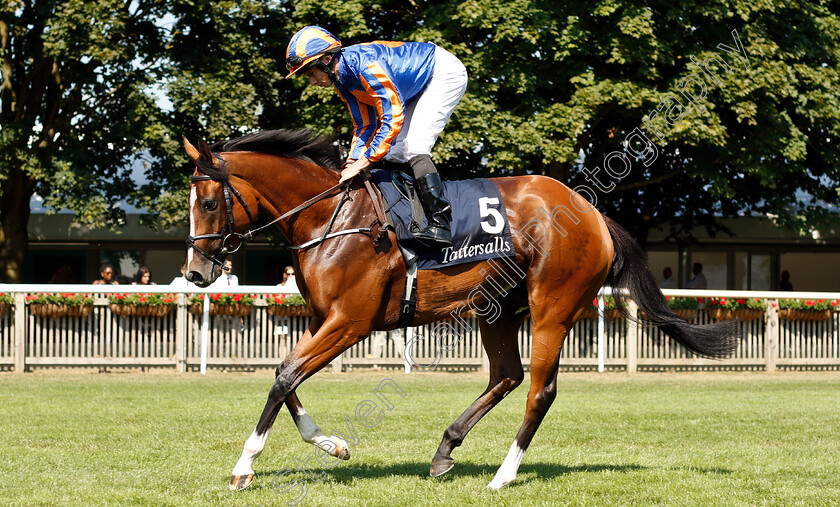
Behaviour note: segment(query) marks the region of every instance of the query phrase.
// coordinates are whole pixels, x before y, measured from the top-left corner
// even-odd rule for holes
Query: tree
[[[145,91],[150,84],[149,73],[155,67],[164,43],[163,36],[153,20],[164,14],[159,1],[120,2],[112,0],[87,1],[6,0],[0,12],[0,60],[2,64],[2,87],[0,91],[0,232],[0,281],[17,282],[26,249],[30,199],[35,192],[44,197],[47,206],[75,210],[79,222],[93,225],[120,224],[123,218],[117,203],[132,192],[133,184],[128,176],[127,164],[156,118],[155,102]]]
[[[148,208],[163,219],[159,225],[182,224],[185,213],[184,189],[188,186],[188,165],[179,140],[183,134],[220,137],[256,127],[258,102],[273,99],[273,60],[255,58],[259,50],[274,47],[265,38],[282,39],[273,31],[284,25],[271,16],[282,14],[267,1],[113,0],[4,0],[0,14],[0,57],[2,73],[0,105],[0,281],[17,282],[26,249],[30,199],[36,191],[50,208],[73,210],[78,224],[119,228],[125,217],[118,204],[124,200]],[[130,163],[140,157],[146,159],[148,184],[138,189],[129,177]],[[161,96],[167,96],[175,104],[174,111],[158,105]]]
[[[445,176],[451,161],[479,159],[483,163],[460,175],[537,173],[550,175],[573,186],[584,184],[596,190],[600,208],[615,217],[644,243],[650,228],[665,225],[678,237],[690,241],[690,230],[700,223],[714,227],[718,217],[752,213],[781,215],[787,224],[816,225],[837,217],[824,204],[838,204],[838,127],[837,60],[840,55],[840,20],[829,2],[719,2],[714,5],[632,1],[571,2],[478,0],[413,3],[414,11],[398,10],[402,2],[357,0],[330,7],[308,0],[296,2],[296,15],[321,22],[351,43],[366,39],[433,40],[454,51],[466,64],[470,73],[469,89],[434,151]],[[617,151],[635,159],[630,172],[619,178],[609,176],[603,167],[606,156]],[[626,142],[637,127],[657,145],[658,157],[630,150]],[[730,69],[717,71],[719,82],[693,62],[716,64],[716,54]],[[674,107],[669,122],[664,119],[671,97],[678,99],[684,108]],[[601,190],[592,182],[594,169],[600,168]],[[683,89],[698,98],[690,100],[679,91]],[[811,196],[811,202],[801,203],[802,195]],[[743,43],[743,57],[735,48]]]
[[[305,24],[320,24],[349,44],[378,39],[435,42],[459,55],[471,74],[468,90],[433,152],[444,178],[543,173],[590,192],[600,208],[618,220],[644,244],[650,228],[665,226],[682,242],[698,224],[715,229],[720,216],[776,213],[786,223],[803,229],[836,219],[840,173],[838,166],[840,21],[835,4],[827,1],[682,3],[628,0],[575,1],[521,0],[348,0],[340,3],[309,0],[94,0],[5,0],[0,15],[2,86],[0,96],[0,212],[0,280],[15,280],[25,248],[28,201],[35,191],[52,207],[74,209],[83,223],[120,225],[121,214],[114,204],[123,198],[150,211],[158,226],[184,223],[189,166],[180,146],[181,134],[217,141],[259,128],[314,128],[346,144],[351,134],[348,113],[333,91],[310,88],[302,79],[284,80],[284,50],[291,35]],[[140,151],[148,159],[148,184],[134,189],[125,166]],[[174,107],[161,109],[155,97],[165,94]]]

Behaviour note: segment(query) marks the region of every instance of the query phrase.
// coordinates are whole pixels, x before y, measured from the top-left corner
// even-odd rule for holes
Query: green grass
[[[525,457],[516,483],[496,493],[484,489],[503,459],[522,420],[528,380],[481,421],[453,455],[457,466],[443,478],[428,479],[428,466],[444,430],[487,385],[484,374],[318,374],[297,390],[308,411],[324,430],[340,428],[363,399],[375,399],[370,391],[386,376],[396,380],[408,394],[405,398],[391,397],[395,404],[375,429],[357,426],[360,442],[351,448],[352,459],[326,471],[326,479],[308,482],[304,505],[647,505],[837,505],[840,498],[840,373],[763,374],[759,373],[587,374],[561,374],[557,399]],[[0,374],[0,502],[4,505],[285,505],[293,496],[277,494],[271,483],[280,470],[308,458],[312,474],[324,471],[313,457],[315,448],[302,442],[286,410],[281,411],[265,451],[254,465],[258,475],[249,490],[235,494],[227,491],[228,476],[257,420],[273,378],[271,371],[252,374],[109,374],[36,372],[28,375]],[[307,478],[305,471],[278,479],[280,485]]]

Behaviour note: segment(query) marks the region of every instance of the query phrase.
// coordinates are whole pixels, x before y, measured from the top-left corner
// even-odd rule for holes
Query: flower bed
[[[0,315],[5,315],[13,305],[14,301],[13,297],[9,295],[4,293],[0,293]]]
[[[31,314],[42,317],[55,317],[72,316],[85,317],[91,314],[94,301],[89,294],[74,294],[70,293],[52,294],[40,293],[26,296],[26,302],[29,306],[29,310]]]
[[[764,316],[767,306],[766,302],[757,298],[710,298],[708,307],[710,317],[715,320],[725,320],[738,319],[746,321],[755,320]]]
[[[230,316],[247,317],[252,311],[255,298],[251,295],[237,294],[210,294],[210,315],[215,316]],[[197,294],[190,297],[189,301],[190,307],[190,312],[194,314],[201,314],[203,311],[204,294]]]
[[[110,308],[113,313],[119,316],[134,316],[143,317],[147,316],[160,317],[167,315],[173,309],[176,304],[174,298],[171,294],[115,294],[109,296]]]
[[[303,297],[297,294],[285,295],[279,295],[266,296],[267,310],[270,315],[279,316],[311,316],[311,312],[308,307]]]
[[[838,304],[838,300],[811,300],[781,299],[779,302],[779,317],[782,319],[793,320],[816,321],[822,321],[831,318],[832,313],[837,309]]]
[[[621,317],[621,312],[614,298],[610,296],[606,296],[604,299],[604,316],[605,320],[612,320]],[[592,306],[586,307],[582,313],[581,318],[586,319],[598,319],[598,300],[596,297],[592,302]]]
[[[667,302],[672,311],[681,318],[685,320],[689,320],[693,318],[697,315],[700,304],[704,303],[704,298],[684,297],[666,297]]]

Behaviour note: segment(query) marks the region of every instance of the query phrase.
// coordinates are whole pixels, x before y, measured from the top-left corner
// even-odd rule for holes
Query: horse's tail
[[[614,245],[614,257],[612,266],[606,281],[613,289],[616,302],[624,302],[628,295],[619,289],[629,290],[629,295],[646,314],[648,319],[669,336],[696,354],[709,357],[722,357],[733,353],[740,340],[740,321],[733,320],[704,325],[692,325],[678,317],[670,308],[656,281],[647,263],[645,254],[628,232],[611,219],[604,217],[608,229]],[[627,317],[627,312],[624,304],[617,304],[622,311]]]

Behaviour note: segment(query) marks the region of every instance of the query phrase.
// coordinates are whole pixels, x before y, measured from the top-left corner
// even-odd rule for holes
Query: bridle
[[[215,177],[205,174],[194,174],[190,179],[192,183],[203,181],[216,181],[222,184],[226,208],[226,221],[221,232],[187,237],[186,244],[214,264],[223,267],[223,261],[218,256],[233,253],[239,250],[246,239],[253,239],[254,234],[274,224],[307,208],[328,196],[340,188],[344,186],[344,193],[333,214],[330,221],[321,236],[297,246],[289,246],[289,250],[299,250],[320,243],[327,239],[348,234],[359,233],[369,233],[373,232],[373,227],[349,229],[335,232],[330,232],[341,208],[345,202],[353,199],[349,196],[350,182],[337,184],[313,197],[279,217],[260,227],[241,233],[235,231],[236,224],[233,214],[234,195],[245,210],[252,225],[254,217],[246,202],[239,191],[231,184],[229,178]],[[212,255],[195,245],[195,241],[202,239],[214,239],[222,241],[222,247],[216,255]],[[215,152],[213,155],[224,165],[224,160]],[[234,246],[230,242],[238,239],[238,244]],[[374,223],[381,222],[377,219]]]
[[[222,185],[226,208],[226,221],[221,232],[187,237],[186,243],[188,247],[194,249],[207,259],[219,266],[223,266],[223,261],[216,256],[223,255],[236,252],[241,246],[244,235],[250,235],[251,231],[241,234],[235,232],[236,225],[233,213],[233,195],[239,200],[252,224],[254,217],[247,203],[237,189],[232,186],[228,178],[215,178],[205,174],[199,174],[190,176],[191,183],[203,181],[219,181]],[[216,255],[212,255],[197,246],[194,242],[202,239],[217,239],[222,240],[222,247]],[[235,238],[240,241],[235,247],[229,244],[230,238]]]

